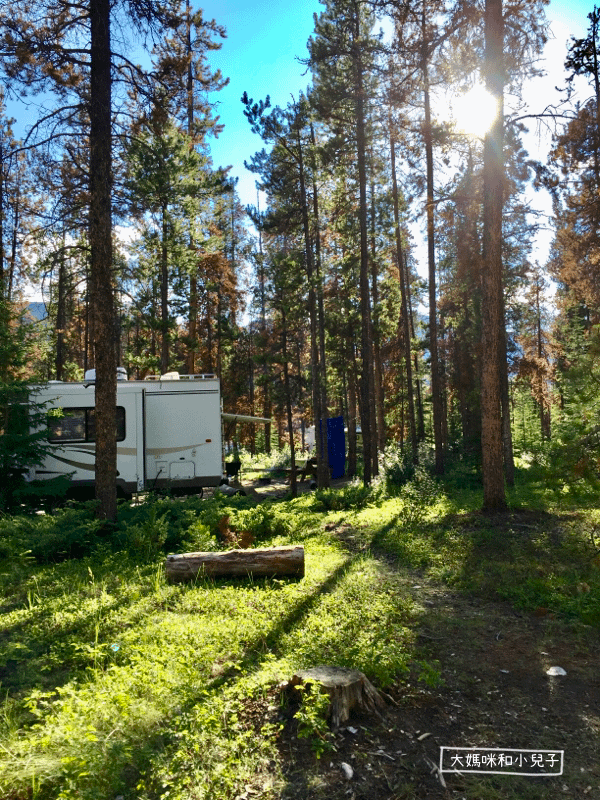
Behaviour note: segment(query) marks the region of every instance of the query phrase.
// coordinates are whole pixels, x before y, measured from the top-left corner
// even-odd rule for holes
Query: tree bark
[[[348,394],[348,468],[347,473],[350,478],[355,477],[357,473],[357,426],[356,424],[358,415],[357,402],[357,390],[356,361],[351,332],[348,337],[347,352],[347,372]]]
[[[363,447],[363,481],[365,485],[371,484],[373,473],[373,434],[371,422],[371,411],[374,405],[372,373],[373,367],[373,356],[369,276],[369,260],[367,218],[366,140],[365,123],[363,71],[359,48],[360,28],[360,14],[357,7],[355,20],[354,63],[357,163],[359,187],[360,268],[359,285],[361,325],[361,355],[362,367],[360,379],[361,406],[360,410]]]
[[[373,396],[375,400],[372,417],[373,435],[373,474],[377,475],[379,471],[378,454],[384,452],[386,437],[384,404],[385,406],[385,396],[380,341],[379,292],[377,262],[376,228],[375,187],[373,177],[371,183],[371,257],[372,313],[373,365]]]
[[[508,486],[514,486],[515,482],[515,469],[512,432],[511,419],[511,410],[508,369],[507,342],[505,326],[505,309],[504,298],[502,295],[502,332],[500,344],[501,348],[500,360],[501,378],[501,399],[502,433],[504,468],[505,479]]]
[[[318,467],[317,474],[317,481],[319,488],[325,488],[329,486],[328,452],[327,441],[327,421],[324,417],[325,413],[323,406],[322,376],[319,353],[319,318],[317,301],[316,278],[310,230],[310,225],[306,187],[306,179],[304,165],[303,146],[298,125],[297,132],[298,160],[298,172],[302,219],[305,244],[305,253],[308,284],[308,304],[310,328],[311,376],[315,433],[316,454]]]
[[[218,552],[198,552],[168,555],[165,564],[165,576],[169,582],[182,582],[194,580],[199,577],[236,576],[283,576],[304,577],[304,548],[300,546],[285,546],[274,548],[241,549]]]
[[[65,235],[63,230],[62,245],[58,273],[57,296],[56,325],[56,342],[55,365],[55,380],[63,380],[63,370],[65,358],[65,348],[66,308],[66,287],[65,242]]]
[[[310,125],[312,152],[312,181],[315,258],[315,274],[317,309],[317,322],[319,345],[318,382],[319,400],[325,435],[322,443],[323,457],[321,464],[321,473],[318,477],[318,485],[328,487],[330,479],[327,429],[327,421],[329,417],[329,408],[328,401],[325,332],[325,318],[323,284],[321,262],[320,219],[318,195],[316,176],[317,169],[316,160],[316,138],[312,120]]]
[[[282,323],[282,345],[283,367],[287,422],[288,426],[290,450],[290,464],[291,468],[290,481],[290,486],[291,494],[293,498],[297,497],[297,481],[296,468],[295,447],[293,425],[292,401],[287,346],[287,319],[285,311],[285,302],[282,297],[281,309]]]
[[[336,728],[348,721],[352,710],[357,708],[364,713],[379,714],[378,709],[382,708],[385,704],[380,694],[361,671],[346,668],[327,666],[320,666],[315,668],[299,671],[283,686],[286,690],[302,685],[318,684],[328,693],[331,702],[329,711],[332,727]]]
[[[411,351],[411,342],[410,323],[404,272],[404,258],[400,226],[398,189],[397,180],[395,152],[395,143],[392,128],[392,122],[390,118],[390,150],[392,181],[392,189],[396,254],[401,294],[401,303],[402,323],[404,338],[404,352],[406,373],[408,408],[410,435],[413,462],[417,461],[418,448],[413,385]]]
[[[503,339],[505,335],[503,307],[502,260],[502,219],[504,174],[503,151],[503,101],[504,79],[503,54],[503,21],[502,0],[485,0],[485,57],[484,64],[486,87],[497,103],[497,116],[484,141],[484,216],[483,249],[482,300],[483,307],[481,404],[482,408],[482,465],[484,496],[483,509],[488,512],[504,511],[507,507],[504,482],[501,397]]]
[[[111,201],[112,181],[111,145],[111,56],[110,33],[110,0],[90,0],[91,47],[90,122],[90,206],[89,229],[91,257],[90,275],[93,322],[93,344],[96,374],[95,394],[96,438],[96,468],[95,475],[96,497],[99,502],[97,513],[100,518],[110,522],[116,520],[116,381],[115,312],[112,267],[112,237]]]
[[[437,474],[444,474],[443,429],[443,409],[438,352],[437,331],[436,263],[435,258],[434,189],[432,129],[431,118],[431,104],[429,86],[428,59],[425,24],[426,20],[424,3],[422,20],[423,40],[422,66],[424,101],[424,137],[425,143],[427,198],[426,202],[428,257],[429,303],[429,338],[431,369],[431,384],[435,457],[435,470]]]

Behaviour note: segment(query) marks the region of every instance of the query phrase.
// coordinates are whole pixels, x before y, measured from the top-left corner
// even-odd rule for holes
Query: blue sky
[[[245,90],[255,100],[271,95],[272,104],[283,106],[309,84],[310,77],[297,59],[307,55],[306,44],[313,31],[313,15],[324,8],[317,0],[302,0],[298,3],[287,0],[257,0],[251,3],[247,0],[210,0],[203,4],[205,19],[213,18],[227,29],[227,39],[223,40],[222,49],[210,56],[210,62],[230,78],[230,85],[213,97],[219,101],[219,114],[226,128],[217,140],[210,140],[214,166],[232,166],[231,175],[239,178],[238,190],[242,204],[257,204],[256,176],[244,169],[244,160],[249,160],[253,153],[262,148],[262,141],[250,131],[240,99]],[[587,14],[593,9],[593,0],[553,0],[547,8],[547,16],[551,23],[551,31],[542,66],[548,73],[529,85],[523,96],[532,113],[540,113],[546,104],[558,100],[554,86],[564,86],[565,76],[563,68],[567,44],[572,36],[584,37],[588,27]],[[550,131],[532,124],[524,142],[531,156],[543,160],[551,142]],[[553,235],[552,225],[548,224],[540,229],[531,258],[544,264],[547,259]],[[412,226],[417,263],[424,271],[426,262],[420,243],[426,240],[420,224]],[[534,207],[550,217],[552,213],[550,199],[544,191],[529,194]],[[590,88],[581,81],[581,98],[589,98]]]
[[[313,15],[324,9],[318,0],[193,0],[194,4],[203,8],[205,19],[214,19],[228,31],[220,50],[210,54],[210,63],[231,80],[228,86],[211,98],[219,104],[218,112],[225,128],[219,138],[210,141],[214,166],[231,166],[231,175],[239,178],[238,190],[243,204],[256,203],[255,176],[242,166],[262,145],[260,138],[252,133],[244,115],[240,98],[245,90],[255,101],[270,95],[273,105],[284,106],[310,83],[310,77],[298,59],[307,56],[306,44],[313,31]],[[564,82],[562,71],[566,43],[570,35],[583,36],[587,28],[587,15],[593,6],[593,0],[552,0],[547,13],[552,22],[556,39],[548,45],[548,65],[551,74],[531,87],[528,97],[533,111],[538,111],[545,98],[550,99],[553,87]],[[11,107],[11,112],[18,118],[17,135],[22,135],[28,124],[37,118],[36,99],[29,109],[22,107],[18,113]],[[531,139],[534,149],[539,146]]]
[[[244,162],[263,146],[260,138],[250,131],[240,98],[245,90],[255,101],[269,94],[274,105],[285,106],[289,100],[307,87],[311,79],[297,59],[307,56],[306,44],[313,31],[313,14],[321,11],[324,7],[316,0],[195,0],[195,4],[203,6],[205,19],[213,19],[226,28],[227,38],[222,41],[222,48],[210,55],[210,63],[230,79],[229,85],[211,98],[219,103],[218,112],[225,128],[219,138],[210,140],[214,166],[231,166],[230,175],[239,178],[238,190],[243,204],[256,204],[255,175],[244,169]],[[526,95],[532,112],[540,112],[546,103],[556,98],[553,87],[564,84],[563,64],[569,36],[584,36],[588,26],[587,14],[593,9],[593,0],[552,0],[546,14],[552,22],[554,37],[548,44],[545,66],[550,74],[531,85]],[[547,131],[536,137],[533,129],[525,144],[532,156],[542,158],[551,141]],[[30,109],[10,110],[18,120],[18,136],[37,113],[35,102]],[[544,262],[552,233],[549,229],[541,239],[538,260]],[[537,193],[536,202],[543,210],[550,211],[548,199]],[[589,97],[589,88],[585,86],[581,97]]]
[[[202,4],[205,19],[213,19],[227,29],[227,38],[223,40],[221,50],[210,55],[210,63],[230,79],[229,85],[213,97],[220,103],[218,112],[226,128],[217,141],[210,140],[214,166],[233,166],[231,174],[241,179],[238,188],[243,204],[256,203],[255,175],[244,170],[243,162],[263,147],[260,138],[252,133],[243,112],[241,97],[245,90],[253,100],[263,99],[269,94],[273,105],[284,106],[310,83],[310,75],[303,75],[306,69],[295,57],[306,57],[306,43],[313,30],[313,14],[323,9],[318,0],[301,0],[294,2],[287,0],[209,0]]]
[[[283,106],[308,85],[311,76],[302,74],[306,69],[296,58],[307,56],[306,44],[313,31],[313,14],[321,11],[323,7],[317,0],[301,0],[295,3],[288,0],[219,0],[209,0],[203,4],[205,19],[213,18],[227,29],[227,39],[223,40],[221,50],[211,55],[210,62],[230,78],[230,85],[213,97],[219,101],[219,114],[226,128],[217,140],[210,140],[214,166],[232,165],[231,175],[239,177],[238,188],[243,204],[256,203],[255,176],[244,169],[243,162],[263,146],[259,137],[251,133],[240,99],[244,91],[256,100],[270,94],[273,104]],[[549,46],[549,75],[536,83],[529,95],[532,106],[552,94],[553,87],[562,81],[562,64],[564,60],[565,43],[571,35],[584,36],[587,26],[587,16],[594,3],[581,0],[554,0],[548,8],[547,15],[552,21],[555,39]]]

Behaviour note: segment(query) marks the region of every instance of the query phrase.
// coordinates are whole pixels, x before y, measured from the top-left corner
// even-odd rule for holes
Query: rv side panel
[[[221,426],[220,394],[218,386],[202,388],[181,387],[171,384],[171,388],[165,388],[158,391],[148,388],[145,393],[146,479],[148,488],[167,486],[178,488],[218,485],[222,477]]]

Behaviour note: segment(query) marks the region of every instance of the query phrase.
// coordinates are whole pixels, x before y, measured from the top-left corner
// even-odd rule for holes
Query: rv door
[[[136,476],[137,492],[142,492],[146,487],[146,468],[145,451],[146,447],[145,434],[145,390],[135,395],[136,412],[135,416],[136,436]]]

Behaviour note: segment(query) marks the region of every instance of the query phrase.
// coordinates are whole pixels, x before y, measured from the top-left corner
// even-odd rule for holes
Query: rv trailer
[[[223,475],[220,383],[213,374],[181,375],[174,373],[143,380],[129,380],[121,373],[117,385],[117,491],[122,495],[159,488],[194,490],[219,485]],[[87,372],[84,382],[52,382],[34,390],[35,402],[45,404],[48,424],[48,441],[55,446],[42,465],[30,469],[29,480],[49,479],[62,475],[71,475],[73,490],[91,489],[95,482],[95,375]]]

